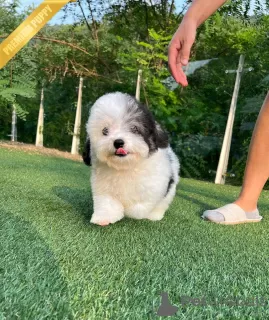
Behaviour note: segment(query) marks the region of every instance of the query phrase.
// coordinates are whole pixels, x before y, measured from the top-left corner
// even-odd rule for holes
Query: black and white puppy
[[[125,216],[138,219],[161,220],[173,199],[176,191],[176,186],[179,180],[179,161],[169,145],[167,135],[155,121],[148,108],[139,103],[136,99],[129,95],[117,92],[104,95],[98,99],[91,109],[90,116],[86,127],[88,136],[85,152],[83,156],[85,164],[93,166],[91,181],[94,205],[94,212],[91,219],[92,223],[104,226],[119,221]]]

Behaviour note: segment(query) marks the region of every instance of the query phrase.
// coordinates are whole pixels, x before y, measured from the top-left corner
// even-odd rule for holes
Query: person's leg
[[[268,93],[261,110],[255,127],[250,147],[245,173],[242,189],[239,198],[234,203],[240,207],[238,210],[242,209],[246,212],[247,218],[256,218],[260,216],[257,210],[257,205],[259,197],[266,182],[269,177],[269,91]],[[203,218],[204,218],[213,222],[223,222],[225,219],[223,215],[217,209],[204,212]],[[237,209],[232,207],[227,210],[237,210]],[[242,210],[241,211],[242,216]]]
[[[256,124],[251,143],[250,148],[244,179],[243,185],[241,193],[239,198],[234,202],[247,212],[251,212],[257,208],[257,203],[262,190],[266,182],[269,177],[269,93],[268,93],[262,108],[258,119]]]

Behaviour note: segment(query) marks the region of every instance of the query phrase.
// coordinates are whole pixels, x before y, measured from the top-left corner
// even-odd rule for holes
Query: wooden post
[[[39,112],[38,122],[36,136],[36,146],[41,147],[43,147],[43,138],[44,120],[44,89],[42,86],[41,95],[41,100]]]
[[[240,57],[239,63],[233,95],[230,108],[227,124],[221,152],[215,181],[216,184],[225,184],[225,178],[227,170],[228,164],[231,145],[232,136],[234,120],[235,116],[237,102],[240,85],[243,70],[244,62],[244,57],[242,54]]]
[[[72,154],[76,155],[79,154],[80,135],[81,118],[82,110],[82,99],[83,83],[83,79],[81,76],[80,81],[79,88],[78,101],[77,106],[75,123],[73,137],[71,153]]]
[[[139,70],[138,73],[137,83],[136,92],[136,98],[139,102],[140,100],[141,84],[142,78],[142,70]]]
[[[11,136],[11,140],[12,142],[16,142],[17,140],[17,118],[16,109],[14,105],[13,104],[12,117],[12,121]]]

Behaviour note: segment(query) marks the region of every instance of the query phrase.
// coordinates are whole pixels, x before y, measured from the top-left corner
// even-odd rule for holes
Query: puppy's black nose
[[[121,139],[116,139],[114,142],[114,147],[117,149],[122,148],[124,145],[124,141]]]

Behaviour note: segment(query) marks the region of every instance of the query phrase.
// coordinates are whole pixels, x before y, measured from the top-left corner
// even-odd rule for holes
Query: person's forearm
[[[197,25],[197,27],[199,26],[211,15],[228,0],[194,0],[192,4],[185,15],[184,19],[190,19],[194,21]]]

